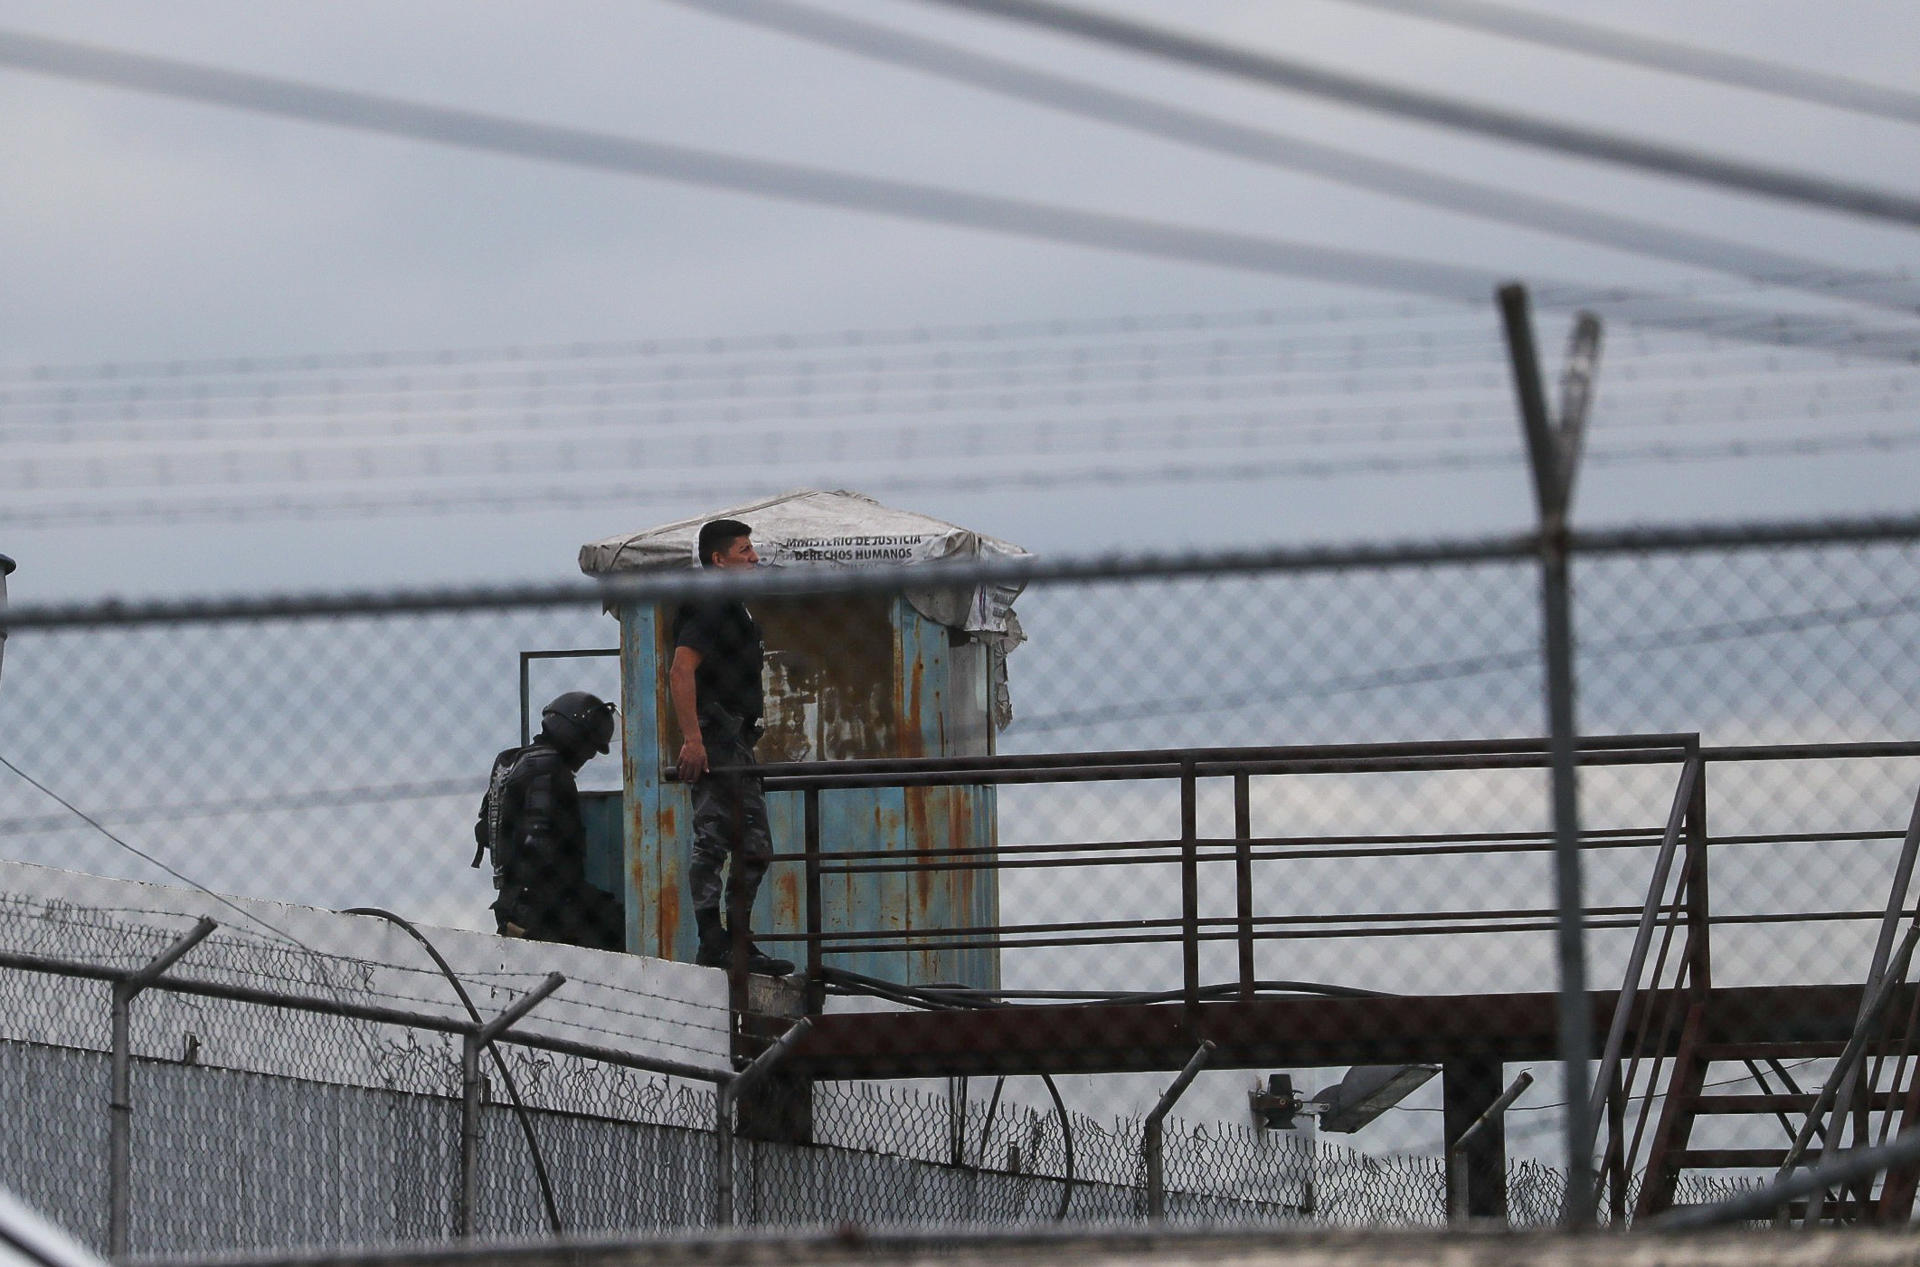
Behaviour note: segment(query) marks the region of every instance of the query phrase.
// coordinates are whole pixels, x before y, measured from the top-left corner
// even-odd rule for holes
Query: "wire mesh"
[[[1440,558],[1415,550],[1336,565],[1162,563],[1029,583],[1016,602],[1025,642],[980,640],[926,617],[911,591],[749,597],[769,646],[766,747],[776,856],[752,918],[767,949],[838,971],[808,982],[823,1025],[795,1051],[810,1091],[780,1112],[742,1101],[730,1188],[733,1221],[765,1225],[1144,1220],[1143,1119],[1203,1033],[1229,1050],[1166,1123],[1164,1205],[1170,1221],[1439,1227],[1449,1220],[1447,1150],[1481,1086],[1534,1066],[1541,1086],[1516,1105],[1472,1189],[1519,1226],[1551,1223],[1567,1197],[1552,1010],[1555,911],[1534,563],[1519,549]],[[673,767],[682,739],[666,683],[677,595],[663,589],[586,603],[368,597],[341,611],[138,620],[107,610],[22,622],[7,644],[0,812],[0,1087],[35,1127],[0,1141],[0,1180],[94,1244],[107,1245],[111,991],[207,915],[220,927],[131,1004],[130,1246],[139,1253],[382,1242],[540,1235],[550,1228],[525,1121],[567,1230],[702,1229],[722,1221],[716,1091],[790,1016],[750,1025],[724,974],[697,967],[685,862],[693,815]],[[1835,1070],[1876,962],[1913,900],[1895,889],[1920,779],[1914,664],[1920,537],[1844,540],[1815,530],[1759,548],[1714,538],[1576,559],[1585,925],[1597,1034],[1605,1036],[1639,930],[1651,944],[1621,1061],[1629,1079],[1595,1157],[1635,1140],[1606,1219],[1630,1221],[1757,1183]],[[627,956],[497,937],[488,870],[468,868],[489,762],[520,739],[522,663],[532,702],[583,689],[620,704],[619,751],[580,768],[589,880],[624,900]],[[395,909],[459,944],[460,977],[492,1016],[563,966],[549,1037],[647,1054],[637,1067],[571,1049],[503,1046],[522,1111],[486,1069],[472,1206],[462,1206],[461,1012],[441,972],[355,906]],[[1912,989],[1899,985],[1875,1025],[1848,1139],[1884,1140],[1912,1115]],[[1342,1144],[1323,1096],[1348,1068],[1407,1064],[1443,1071]],[[1290,1071],[1303,1101],[1296,1129],[1249,1123],[1248,1083]],[[1256,1040],[1235,1007],[1306,1017],[1285,1040]],[[1701,1096],[1799,1096],[1711,1121]],[[1891,1179],[1851,1197],[1854,1218],[1899,1205]],[[1654,861],[1671,838],[1678,870],[1649,904]],[[1697,806],[1677,796],[1690,761],[1703,770]],[[523,652],[617,649],[616,654],[522,660]],[[830,780],[874,760],[868,787]]]

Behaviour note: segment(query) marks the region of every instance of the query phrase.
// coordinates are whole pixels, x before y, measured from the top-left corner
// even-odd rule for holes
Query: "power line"
[[[867,413],[896,407],[917,411],[910,398],[923,395],[943,409],[969,399],[998,410],[1041,403],[1098,404],[1103,390],[1120,399],[1164,398],[1183,389],[1204,394],[1223,384],[1255,379],[1287,399],[1470,387],[1506,392],[1510,370],[1490,330],[1388,339],[1352,338],[1320,345],[1236,339],[1019,349],[991,356],[851,356],[749,361],[643,363],[637,366],[404,374],[398,376],[197,380],[0,393],[0,423],[25,441],[49,431],[68,441],[77,423],[139,436],[143,424],[178,420],[200,435],[221,424],[240,425],[265,439],[301,423],[340,437],[369,415],[403,430],[413,420],[454,414],[477,421],[489,414],[539,425],[548,417],[713,406],[751,416],[752,406],[791,407],[793,416]],[[1773,357],[1707,360],[1688,349],[1620,358],[1617,374],[1636,384],[1697,383],[1739,375],[1833,372],[1846,366],[1819,362],[1786,364]]]
[[[1058,75],[885,27],[781,0],[673,0],[698,11],[759,26],[889,64],[908,67],[999,94],[1212,152],[1314,175],[1381,194],[1683,264],[1704,267],[1821,294],[1839,292],[1856,301],[1912,314],[1920,305],[1920,291],[1901,279],[1845,272],[1811,260],[1598,211],[1586,207],[1434,173],[1285,134],[1260,129]]]
[[[1020,735],[1104,724],[1148,720],[1171,715],[1230,712],[1302,699],[1317,699],[1396,687],[1426,685],[1539,667],[1540,655],[1538,645],[1326,678],[1306,683],[1256,682],[1233,691],[1056,712],[1016,723]],[[1585,659],[1656,653],[1686,646],[1700,646],[1920,614],[1920,596],[1670,628],[1581,643],[1578,654]]]
[[[700,468],[721,442],[748,468],[795,460],[911,463],[933,457],[1004,458],[1023,451],[1047,461],[1075,453],[1143,454],[1230,445],[1247,452],[1302,445],[1404,444],[1434,438],[1510,438],[1511,408],[1505,374],[1491,355],[1447,370],[1364,371],[1361,344],[1351,345],[1352,366],[1300,374],[1258,348],[1243,356],[1220,344],[1128,345],[1117,363],[1075,347],[1066,358],[1008,368],[922,361],[896,375],[878,359],[859,369],[801,363],[792,382],[747,380],[761,365],[720,367],[715,378],[649,370],[636,404],[599,380],[582,387],[543,373],[468,392],[408,379],[392,385],[326,382],[319,402],[306,399],[309,383],[264,383],[227,413],[144,414],[151,397],[102,402],[83,435],[60,413],[57,431],[17,423],[2,486],[37,495],[75,488],[229,486],[416,477],[436,482],[561,470]],[[1835,422],[1908,408],[1913,384],[1906,373],[1804,376],[1770,358],[1659,365],[1629,360],[1602,401],[1605,434],[1736,425],[1746,430],[1731,449],[1706,449],[1706,456],[1760,453],[1784,443],[1803,453],[1902,443],[1899,432],[1837,433]],[[1135,404],[1179,407],[1179,412],[1113,411]],[[1802,429],[1786,437],[1755,431],[1779,423]],[[1758,370],[1770,381],[1744,381]]]
[[[311,955],[319,956],[310,946],[266,920],[124,840],[49,787],[35,779],[5,757],[0,755],[0,764],[33,787],[62,806],[117,846],[239,914],[243,918],[286,940]]]
[[[1831,180],[1544,119],[1382,83],[1296,61],[1248,51],[1158,27],[1045,0],[921,0],[927,3],[1008,19],[1360,108],[1539,148],[1786,201],[1909,225],[1920,225],[1920,198],[1889,190]]]
[[[1908,123],[1920,122],[1920,95],[1775,62],[1600,27],[1549,14],[1470,0],[1347,0],[1352,3],[1632,65]]]
[[[152,804],[94,811],[98,819],[123,825],[141,823],[174,823],[195,819],[392,803],[400,801],[474,795],[482,789],[475,779],[446,779],[433,781],[306,790],[268,795],[170,804]],[[69,815],[44,815],[0,819],[0,837],[62,831],[75,824]],[[82,825],[96,825],[91,818],[82,817]]]
[[[11,32],[0,32],[0,63],[29,71],[273,115],[473,149],[812,203],[1191,262],[1302,276],[1481,302],[1500,279],[1485,271],[1187,227],[708,151],[392,98]]]
[[[868,352],[898,347],[937,348],[946,345],[998,347],[1011,342],[1122,335],[1133,336],[1297,327],[1318,330],[1326,326],[1387,319],[1402,322],[1420,317],[1463,317],[1458,305],[1401,299],[1217,312],[1155,313],[974,323],[935,324],[826,331],[682,336],[468,348],[381,350],[339,353],[307,353],[166,360],[33,365],[0,372],[0,385],[162,379],[361,369],[450,369],[504,363],[724,355],[772,352],[799,354],[824,350]]]
[[[1294,402],[1466,388],[1507,395],[1506,361],[1490,329],[1414,329],[1338,337],[1272,339],[1243,336],[1006,346],[957,352],[907,351],[584,365],[564,361],[509,370],[412,370],[376,377],[331,374],[255,380],[235,377],[96,382],[0,391],[0,425],[20,441],[64,444],[106,437],[140,442],[212,439],[217,429],[243,428],[250,439],[276,441],[316,430],[333,442],[375,429],[384,437],[435,432],[457,417],[463,434],[514,427],[552,431],[566,427],[766,419],[855,420],[889,414],[959,413],[971,408],[1002,414],[1020,409],[1262,398]],[[1830,374],[1849,367],[1821,360],[1783,361],[1776,355],[1707,358],[1683,347],[1648,349],[1618,360],[1608,379],[1634,385],[1704,385],[1736,375]],[[149,436],[146,425],[170,421],[185,425]],[[1872,379],[1901,393],[1905,376]]]
[[[182,393],[199,380],[371,370],[392,376],[391,381],[417,381],[425,373],[498,372],[503,365],[548,376],[591,376],[607,368],[587,363],[607,360],[695,364],[712,358],[775,354],[794,364],[820,363],[821,353],[861,359],[912,354],[927,357],[1063,354],[1062,341],[1123,338],[1157,349],[1153,336],[1183,335],[1210,341],[1256,332],[1267,346],[1291,349],[1353,348],[1356,340],[1442,346],[1464,340],[1494,344],[1493,328],[1481,310],[1466,310],[1455,303],[1404,298],[1209,312],[1157,312],[993,322],[681,336],[518,345],[236,355],[189,359],[46,363],[0,369],[0,403],[62,400],[64,392]],[[1685,299],[1758,293],[1770,284],[1729,280],[1716,285],[1692,280],[1677,288]],[[1551,284],[1534,288],[1542,306],[1570,309],[1594,302],[1595,288],[1583,286],[1564,292]],[[1761,315],[1718,308],[1698,325],[1663,328],[1711,336],[1725,320]],[[1827,269],[1777,282],[1814,291],[1840,284]],[[1621,331],[1609,331],[1610,358],[1620,343]],[[1646,329],[1628,324],[1625,332],[1644,339]],[[1832,329],[1852,334],[1852,327],[1836,320]],[[1892,279],[1908,285],[1904,271]]]
[[[1019,722],[1018,735],[1196,712],[1217,713],[1301,699],[1317,699],[1400,686],[1428,685],[1538,666],[1538,647],[1520,647],[1472,656],[1412,664],[1294,684],[1258,683],[1223,693],[1160,699],[1045,714]],[[1920,596],[1646,631],[1582,645],[1581,655],[1603,658],[1838,627],[1920,614]],[[264,814],[320,808],[341,808],[473,794],[480,789],[473,779],[449,779],[418,783],[346,786],[274,793],[263,796],[104,811],[99,816],[123,822],[174,823],[209,817]],[[0,819],[0,836],[57,831],[71,820],[64,816]],[[23,778],[67,807],[87,825],[104,832],[102,825],[22,773]],[[157,866],[165,866],[109,834],[109,838]],[[2,757],[0,764],[21,773]],[[169,871],[197,889],[202,887]]]
[[[1430,391],[1394,391],[1383,404],[1359,395],[1302,399],[1283,385],[1257,380],[1185,390],[1119,391],[1112,398],[1198,403],[1208,411],[1088,414],[1083,408],[1108,404],[1108,393],[1088,392],[1084,399],[912,395],[879,408],[823,401],[777,402],[756,413],[731,405],[702,409],[469,412],[377,416],[345,435],[327,418],[296,419],[262,437],[91,434],[85,441],[16,442],[0,488],[39,495],[65,490],[323,483],[345,479],[433,481],[589,470],[701,471],[723,444],[742,470],[794,461],[906,466],[931,459],[1002,460],[1024,452],[1041,461],[1092,452],[1140,458],[1154,453],[1230,448],[1248,456],[1280,449],[1367,445],[1402,447],[1419,441],[1485,439],[1511,449],[1512,402],[1491,382],[1484,395],[1435,401]],[[1893,412],[1910,404],[1905,382],[1758,388],[1754,385],[1623,388],[1606,398],[1604,434],[1738,426],[1745,432],[1718,447],[1698,441],[1602,446],[1601,463],[1656,455],[1759,456],[1783,446],[1797,453],[1837,452],[1864,446],[1904,447],[1905,431],[1835,431],[1833,420]],[[1773,422],[1805,428],[1812,421],[1819,429],[1781,435],[1754,430]],[[1247,400],[1268,401],[1263,409],[1216,413],[1217,407]]]
[[[183,499],[148,496],[114,502],[76,501],[0,505],[0,526],[23,528],[151,522],[251,522],[287,518],[359,518],[577,508],[668,498],[694,502],[777,494],[808,478],[791,463],[763,475],[743,468],[722,479],[609,480],[621,472],[598,453],[580,455],[572,466],[537,473],[546,476],[573,471],[590,478],[530,487],[524,474],[508,485],[484,485],[453,489],[407,485],[390,490],[370,489],[362,479],[349,491]],[[1512,445],[1493,449],[1451,449],[1413,454],[1374,454],[1346,457],[1255,458],[1244,455],[1140,464],[1115,461],[1061,467],[1023,466],[929,473],[907,466],[862,473],[862,486],[884,493],[987,493],[1079,487],[1123,488],[1154,484],[1242,484],[1274,480],[1469,472],[1522,466],[1525,457]],[[1591,448],[1582,461],[1598,467],[1826,456],[1851,452],[1895,453],[1920,448],[1920,432],[1872,431],[1845,435],[1732,440],[1693,444],[1667,442],[1614,449]],[[816,484],[845,480],[845,462],[816,472]]]
[[[1170,224],[708,151],[360,93],[0,30],[0,63],[28,71],[306,121],[544,161],[1163,259],[1423,295],[1479,305],[1506,277],[1484,269]],[[1742,312],[1686,299],[1543,280],[1544,291],[1621,318],[1665,326],[1716,323],[1727,336],[1787,345],[1842,346],[1859,353],[1906,361],[1920,357],[1920,343],[1907,331],[1862,331],[1817,318]],[[1920,201],[1913,202],[1913,220],[1920,224]]]

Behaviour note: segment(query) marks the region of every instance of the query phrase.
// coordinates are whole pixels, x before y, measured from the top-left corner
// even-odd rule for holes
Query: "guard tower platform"
[[[1555,843],[1545,825],[1390,834],[1278,834],[1256,818],[1264,780],[1326,779],[1394,784],[1438,776],[1537,780],[1533,802],[1544,805],[1545,739],[1368,745],[1142,751],[778,764],[763,767],[769,791],[797,794],[805,848],[779,862],[802,872],[809,914],[805,932],[785,939],[804,953],[812,1027],[786,1059],[788,1077],[809,1080],[1180,1070],[1208,1042],[1208,1068],[1310,1068],[1421,1063],[1443,1067],[1449,1141],[1500,1095],[1505,1064],[1558,1059],[1560,1025],[1547,862]],[[1789,1160],[1818,1160],[1822,1132],[1867,1142],[1920,1121],[1920,994],[1904,980],[1920,922],[1900,941],[1920,826],[1912,810],[1920,743],[1702,747],[1696,734],[1589,737],[1577,749],[1582,776],[1613,809],[1581,833],[1580,845],[1609,875],[1581,914],[1588,932],[1594,1107],[1606,1200],[1618,1220],[1667,1209],[1685,1172],[1769,1174]],[[824,804],[852,788],[1159,783],[1176,804],[1177,833],[1131,839],[1024,841],[1004,830],[996,847],[913,852],[902,864],[823,841]],[[1070,918],[902,931],[823,929],[811,900],[834,875],[894,865],[989,870],[1047,866],[1065,870],[1053,893],[1093,892],[1087,877],[1132,869],[1155,902],[1125,913],[1061,898],[1047,913]],[[1708,833],[1708,772],[1754,781],[1776,767],[1846,771],[1871,762],[1908,783],[1900,802],[1845,794],[1777,810],[1770,828]],[[925,942],[992,951],[1007,986],[988,991],[853,978],[834,965],[850,947],[883,952]],[[1156,963],[1166,974],[1102,996],[1054,973],[1037,989],[1018,958],[1079,953]],[[1469,942],[1490,945],[1483,970],[1459,974],[1454,989],[1398,989],[1372,956],[1398,944],[1415,960]],[[1904,1219],[1912,1211],[1914,1176],[1893,1175],[1830,1206],[1825,1217]],[[1469,1160],[1470,1206],[1491,1214],[1503,1203],[1504,1142],[1498,1130],[1481,1135]],[[1299,982],[1274,968],[1313,947],[1368,947],[1350,978]],[[1414,879],[1392,902],[1367,889],[1295,880],[1359,860]],[[1884,905],[1832,907],[1822,898],[1855,890],[1864,871],[1888,891]],[[824,1007],[830,990],[890,998],[900,1010],[845,1012]],[[1848,1083],[1851,1100],[1797,1085],[1786,1061]],[[1759,1091],[1715,1096],[1709,1074],[1751,1069]],[[1799,861],[1806,849],[1822,850],[1849,884],[1826,886]],[[1694,1128],[1712,1118],[1732,1119],[1735,1143],[1719,1144]],[[1709,893],[1714,860],[1739,855],[1733,879]],[[1735,940],[1714,978],[1714,934]],[[1232,819],[1229,830],[1202,831],[1207,816]]]

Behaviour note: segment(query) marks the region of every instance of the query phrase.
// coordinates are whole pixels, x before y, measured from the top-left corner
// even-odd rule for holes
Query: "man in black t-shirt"
[[[669,694],[684,740],[678,761],[678,776],[692,787],[694,838],[688,875],[699,940],[695,963],[722,968],[730,963],[731,940],[722,914],[723,876],[736,839],[740,850],[725,884],[728,909],[749,910],[773,854],[761,778],[730,771],[754,763],[753,746],[761,734],[763,645],[760,631],[744,604],[736,599],[683,604],[672,623],[674,649],[669,671]],[[704,567],[750,569],[758,564],[748,524],[723,518],[703,525],[698,538],[699,559]],[[747,931],[748,971],[779,976],[793,971],[793,963],[760,952]]]

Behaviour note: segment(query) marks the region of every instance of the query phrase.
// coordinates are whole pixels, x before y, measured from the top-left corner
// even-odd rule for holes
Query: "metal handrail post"
[[[1696,751],[1683,766],[1619,993],[1592,1092],[1585,1152],[1593,1153],[1614,1073],[1618,1068],[1627,1030],[1674,860],[1680,844],[1703,761]]]
[[[730,771],[726,792],[731,810],[731,822],[724,905],[728,938],[728,979],[731,1041],[734,1055],[738,1057],[741,1035],[741,1018],[749,1006],[748,968],[751,910],[742,875],[746,851],[746,794],[744,776]],[[710,769],[705,778],[716,777]]]
[[[1784,1172],[1767,1186],[1714,1204],[1677,1208],[1648,1221],[1647,1230],[1665,1232],[1693,1231],[1765,1217],[1770,1210],[1784,1209],[1792,1199],[1873,1176],[1881,1171],[1920,1160],[1920,1130],[1910,1129],[1887,1144],[1823,1158],[1820,1164],[1797,1175]]]
[[[109,1111],[109,1255],[118,1259],[128,1253],[131,1203],[131,1001],[216,928],[216,921],[202,916],[193,927],[147,964],[111,984],[111,1058]]]
[[[1514,1101],[1529,1088],[1534,1080],[1531,1072],[1523,1071],[1456,1139],[1448,1149],[1447,1162],[1449,1175],[1450,1201],[1449,1216],[1451,1221],[1462,1222],[1468,1218],[1465,1149],[1477,1135],[1501,1118]]]
[[[733,1110],[740,1098],[771,1071],[814,1026],[813,1017],[802,1017],[742,1070],[716,1090],[716,1193],[715,1224],[725,1228],[733,1225],[735,1216],[734,1185]]]
[[[1198,1008],[1200,980],[1199,949],[1199,918],[1197,820],[1197,780],[1194,760],[1189,757],[1182,760],[1180,779],[1182,944],[1183,990],[1185,1002],[1190,1014]]]
[[[1822,1118],[1831,1108],[1842,1082],[1865,1050],[1867,1035],[1892,996],[1895,986],[1904,976],[1920,936],[1920,918],[1916,918],[1881,978],[1868,993],[1853,1031],[1813,1106],[1808,1112],[1777,1172],[1777,1177],[1784,1179],[1798,1164]],[[1837,1145],[1841,1134],[1837,1125],[1826,1134],[1829,1145]],[[1788,1214],[1783,1204],[1775,1215],[1775,1226],[1783,1226]]]
[[[1235,883],[1239,992],[1242,1000],[1251,1000],[1255,993],[1256,975],[1253,930],[1253,916],[1250,777],[1245,771],[1233,775],[1235,830]]]
[[[555,971],[489,1022],[463,1031],[461,1064],[462,1098],[455,1234],[464,1240],[474,1236],[477,1216],[481,1137],[480,1113],[483,1082],[480,1072],[480,1052],[566,982],[564,975]]]
[[[823,942],[824,928],[821,839],[820,788],[808,788],[802,793],[803,811],[807,915],[806,1010],[809,1015],[819,1015],[824,1009],[824,963]]]
[[[1688,937],[1686,963],[1689,973],[1689,988],[1700,997],[1711,987],[1711,922],[1708,814],[1707,805],[1709,774],[1703,759],[1696,779],[1686,825],[1687,862],[1683,869],[1688,897]]]
[[[1165,1218],[1165,1195],[1163,1165],[1163,1120],[1211,1057],[1217,1045],[1208,1039],[1201,1044],[1146,1117],[1143,1126],[1142,1149],[1145,1167],[1147,1210],[1149,1219],[1157,1221]]]
[[[1904,909],[1916,859],[1916,851],[1920,849],[1920,796],[1917,796],[1890,888],[1886,907],[1867,975],[1867,986],[1870,991],[1886,971]],[[1858,1086],[1860,1065],[1856,1064],[1844,1077],[1835,1096],[1829,1133],[1830,1140],[1836,1147],[1843,1137]],[[1863,998],[1862,1011],[1864,1016],[1866,1003]],[[1809,1224],[1814,1221],[1810,1208]]]
[[[1609,1221],[1612,1228],[1623,1229],[1626,1225],[1626,1211],[1625,1206],[1630,1160],[1627,1155],[1627,1142],[1625,1138],[1626,1090],[1617,1067],[1610,1085],[1606,1110],[1610,1141],[1605,1172],[1599,1180],[1607,1184]]]

